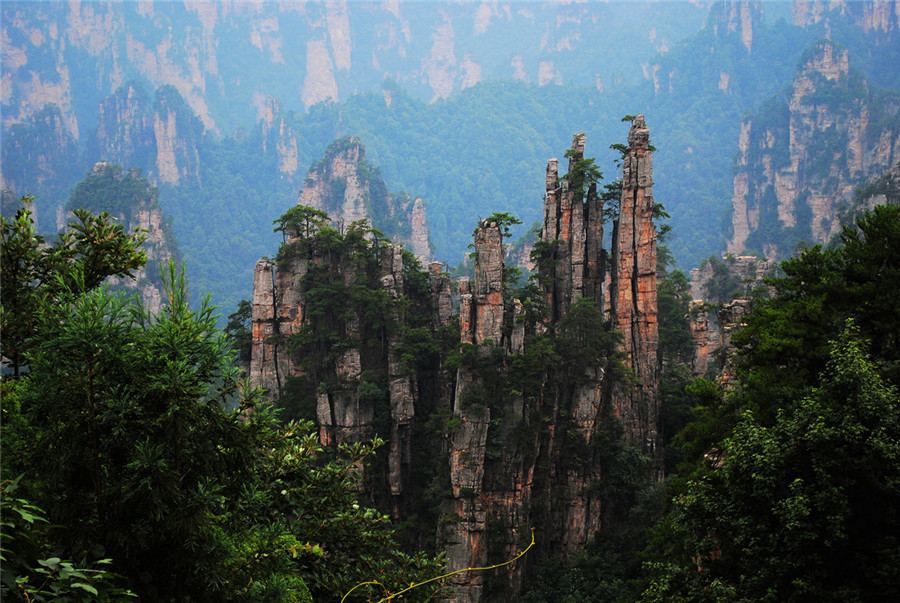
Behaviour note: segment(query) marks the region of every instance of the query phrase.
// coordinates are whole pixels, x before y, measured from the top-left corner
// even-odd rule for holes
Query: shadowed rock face
[[[569,174],[560,180],[556,159],[548,163],[541,242],[548,256],[539,268],[548,307],[544,320],[528,324],[523,302],[509,298],[506,291],[502,224],[484,220],[474,229],[474,276],[459,280],[459,340],[463,358],[451,372],[440,358],[432,368],[413,377],[403,367],[403,342],[398,330],[388,336],[376,359],[371,349],[352,345],[342,351],[335,369],[342,384],[358,383],[361,374],[375,368],[386,376],[390,414],[389,441],[384,472],[370,477],[375,499],[391,501],[392,514],[400,520],[411,503],[410,464],[436,461],[412,458],[416,437],[421,437],[424,415],[440,410],[449,414],[452,425],[430,443],[435,459],[444,454],[449,467],[437,534],[439,548],[446,553],[448,572],[510,560],[527,544],[531,526],[541,533],[533,556],[572,557],[594,539],[611,515],[593,485],[608,470],[594,446],[606,418],[621,418],[627,438],[657,456],[658,338],[656,320],[656,233],[653,223],[652,168],[648,129],[641,115],[633,123],[624,164],[624,186],[611,254],[603,249],[603,206],[595,187],[579,178],[584,166],[585,136],[577,136],[569,155]],[[303,369],[284,353],[284,339],[310,323],[302,278],[312,264],[329,266],[348,284],[355,278],[353,261],[308,253],[274,263],[264,260],[257,265],[254,288],[252,380],[274,392],[290,376],[302,375]],[[614,382],[607,357],[588,360],[581,374],[561,377],[568,367],[537,367],[543,374],[525,384],[513,367],[527,357],[541,337],[561,332],[572,308],[585,299],[622,334],[626,363],[638,381],[634,388]],[[373,435],[375,415],[354,388],[349,385],[317,393],[316,414],[321,439],[326,442],[354,441]],[[461,573],[450,578],[455,601],[484,601],[520,593],[525,575],[525,562],[497,569],[489,581],[482,572]],[[430,297],[424,309],[434,332],[453,323],[450,281],[439,263],[431,263],[427,276]],[[381,247],[378,280],[382,291],[397,301],[412,295],[399,246]],[[356,310],[343,319],[346,341],[357,341],[366,328],[364,317]],[[400,326],[408,315],[398,310],[394,318]]]

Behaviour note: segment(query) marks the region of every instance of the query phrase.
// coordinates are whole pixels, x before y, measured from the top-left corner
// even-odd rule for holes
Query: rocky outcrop
[[[448,572],[470,568],[473,561],[484,559],[487,551],[485,542],[488,514],[484,489],[485,456],[488,431],[491,419],[491,407],[482,400],[476,400],[476,392],[481,393],[484,387],[483,379],[478,370],[470,366],[461,366],[457,372],[453,411],[460,424],[450,441],[450,478],[452,495],[446,506],[448,515],[458,519],[443,527],[440,537],[447,552]],[[460,279],[460,341],[471,346],[487,346],[474,352],[481,355],[489,354],[492,346],[502,347],[502,329],[504,312],[502,232],[499,223],[484,221],[476,228],[474,234],[475,259],[473,279]],[[478,600],[484,577],[459,574],[451,580],[459,601]]]
[[[157,90],[154,105],[153,130],[155,137],[156,156],[154,177],[161,183],[176,184],[185,181],[192,183],[200,183],[200,169],[199,146],[203,131],[203,126],[178,92],[173,86],[164,86]]]
[[[862,1],[840,0],[794,0],[792,4],[793,24],[800,26],[808,26],[835,17],[842,20],[846,19],[867,33],[872,34],[897,32],[900,28],[900,4],[895,0],[868,0]]]
[[[822,243],[840,230],[840,206],[851,202],[857,186],[888,169],[900,154],[900,133],[895,126],[900,102],[874,102],[874,93],[861,74],[850,70],[848,52],[827,40],[818,43],[807,52],[786,100],[774,99],[755,115],[745,118],[739,142],[739,155],[734,177],[732,236],[728,243],[728,252],[736,254],[752,249],[774,259],[787,257],[799,242]]]
[[[278,159],[278,171],[287,176],[292,176],[299,170],[299,148],[297,138],[289,121],[282,115],[277,101],[271,97],[265,99],[262,122],[263,153],[275,152]]]
[[[585,135],[581,133],[575,137],[569,156],[568,173],[572,177],[560,179],[557,159],[552,159],[548,162],[545,181],[544,216],[540,239],[551,256],[539,268],[542,279],[551,284],[547,293],[552,319],[557,320],[566,314],[569,307],[580,297],[590,297],[603,307],[604,301],[603,287],[605,278],[605,252],[602,247],[603,235],[603,204],[597,195],[596,183],[585,181],[585,175],[579,175],[579,163],[584,161]]]
[[[161,280],[161,268],[171,259],[177,259],[179,254],[170,226],[164,216],[157,198],[157,190],[135,170],[124,171],[118,166],[111,165],[106,162],[98,162],[76,188],[68,205],[69,212],[62,214],[66,223],[73,218],[71,211],[83,206],[95,213],[106,211],[122,223],[126,231],[140,230],[146,239],[140,248],[146,253],[147,263],[133,273],[133,278],[109,277],[110,285],[138,293],[145,308],[155,314],[159,312],[163,302],[164,289]]]
[[[752,52],[754,31],[761,30],[763,23],[763,2],[743,0],[728,0],[728,1],[716,3],[711,10],[708,26],[712,26],[716,37],[732,34],[737,34],[748,53]]]
[[[326,211],[337,229],[341,230],[360,220],[369,220],[372,226],[394,241],[406,245],[422,263],[427,262],[433,258],[429,240],[425,205],[421,198],[413,199],[405,193],[390,193],[380,175],[380,171],[366,160],[365,149],[357,138],[346,137],[334,141],[327,150],[324,158],[311,167],[305,180],[305,184],[297,203]]]
[[[100,102],[98,113],[98,124],[89,144],[93,154],[120,165],[149,167],[156,158],[156,136],[154,130],[155,118],[153,114],[151,99],[142,86],[132,81],[124,84],[111,95]]]
[[[652,193],[652,149],[649,139],[649,132],[643,116],[639,114],[632,124],[628,139],[628,148],[623,157],[623,184],[618,219],[615,224],[612,240],[612,275],[610,297],[610,316],[616,328],[624,337],[624,349],[636,379],[635,390],[618,392],[615,405],[625,425],[626,433],[654,457],[659,458],[657,425],[659,412],[657,396],[659,383],[659,371],[658,346],[659,342],[656,291],[657,242],[653,218],[654,201]]]
[[[200,184],[200,160],[199,149],[204,130],[196,116],[177,90],[170,86],[159,88],[152,99],[138,82],[128,81],[118,88],[115,93],[100,102],[97,129],[89,138],[88,154],[122,165],[140,167],[155,184]]]
[[[691,271],[691,294],[693,299],[690,317],[690,327],[694,342],[694,352],[691,365],[694,376],[703,376],[712,371],[718,374],[726,367],[727,357],[733,350],[730,346],[730,335],[740,325],[740,309],[746,309],[752,296],[765,290],[767,286],[763,280],[773,275],[775,263],[755,256],[734,256],[726,253],[721,259],[713,257],[703,261],[700,266]]]
[[[443,417],[445,428],[426,445],[446,460],[446,489],[437,522],[438,545],[446,554],[448,572],[486,566],[512,558],[526,545],[532,525],[544,535],[534,554],[571,559],[593,540],[618,509],[602,497],[595,485],[611,468],[598,451],[605,427],[616,416],[623,422],[626,438],[658,456],[658,364],[655,297],[656,231],[652,223],[652,152],[643,116],[637,116],[631,128],[611,265],[603,248],[603,205],[596,189],[596,168],[584,157],[585,137],[576,135],[565,176],[558,175],[558,161],[550,160],[546,175],[543,228],[534,249],[547,310],[541,318],[536,299],[512,299],[507,292],[503,222],[493,217],[480,222],[474,232],[473,275],[459,280],[459,347],[437,356],[416,345],[424,325],[434,333],[452,333],[452,297],[449,279],[439,262],[430,263],[427,275],[411,272],[400,246],[354,237],[353,228],[321,241],[314,235],[287,239],[275,263],[264,260],[257,265],[254,286],[251,379],[289,402],[299,386],[305,405],[312,406],[323,443],[356,441],[381,433],[388,441],[382,474],[367,477],[372,497],[382,501],[399,520],[416,504],[412,452],[425,427],[422,417]],[[335,197],[331,206],[338,211],[359,207],[355,200],[370,192],[360,175],[361,146],[350,139],[313,169],[300,203],[307,204],[330,190],[327,181],[356,191]],[[456,602],[487,601],[520,593],[527,568],[520,563],[498,569],[489,580],[483,572],[459,572],[448,578]],[[624,368],[614,363],[618,353],[603,311],[615,328],[623,329]],[[364,297],[365,305],[337,304],[344,290]],[[626,367],[636,378],[636,390],[622,376]],[[338,239],[356,248],[336,252]],[[420,293],[426,277],[428,302],[416,297]],[[375,324],[395,325],[379,331]]]

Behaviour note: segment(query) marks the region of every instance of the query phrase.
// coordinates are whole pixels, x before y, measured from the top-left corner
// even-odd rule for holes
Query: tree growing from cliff
[[[501,230],[502,237],[505,239],[511,237],[511,227],[513,226],[522,224],[522,221],[512,214],[505,212],[495,212],[488,217],[485,221],[489,223],[496,222]]]
[[[328,223],[329,216],[324,210],[302,205],[297,205],[292,207],[272,223],[275,227],[272,232],[281,232],[285,243],[288,237],[308,239],[312,237]]]

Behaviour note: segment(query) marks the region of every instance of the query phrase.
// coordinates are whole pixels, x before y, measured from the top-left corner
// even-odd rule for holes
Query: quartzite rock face
[[[510,560],[529,543],[529,528],[536,525],[542,534],[532,555],[571,558],[596,538],[610,512],[594,486],[609,468],[593,450],[605,418],[621,417],[628,437],[656,455],[658,366],[655,293],[656,232],[651,220],[653,207],[650,138],[642,116],[634,120],[625,157],[625,180],[612,264],[606,268],[607,253],[602,249],[602,205],[594,187],[585,183],[584,135],[575,138],[567,176],[560,180],[556,159],[548,164],[543,229],[537,244],[545,255],[538,264],[549,309],[544,320],[527,317],[523,302],[506,296],[502,225],[487,219],[474,230],[474,276],[459,280],[459,320],[460,358],[453,372],[446,369],[443,356],[427,372],[414,378],[404,366],[403,341],[399,329],[390,334],[379,352],[354,343],[343,348],[334,370],[343,386],[320,388],[316,398],[317,421],[323,442],[342,442],[372,436],[373,411],[353,387],[367,371],[378,370],[387,380],[390,425],[384,484],[394,518],[404,519],[410,494],[411,452],[424,416],[438,409],[452,417],[438,447],[448,460],[447,495],[440,509],[437,544],[447,555],[448,572]],[[351,286],[356,280],[352,261],[313,254],[287,253],[277,266],[265,260],[257,265],[254,287],[252,380],[272,391],[305,370],[283,355],[285,338],[308,325],[303,273],[327,266],[341,274],[337,280]],[[576,303],[594,304],[597,317],[605,314],[623,333],[629,366],[640,382],[637,391],[627,390],[608,377],[608,358],[594,357],[570,379],[548,369],[525,384],[513,371],[540,336],[564,332],[564,321]],[[449,578],[457,602],[491,601],[502,593],[514,597],[520,593],[525,575],[524,561],[498,569],[489,583],[482,572],[461,572]],[[427,275],[430,301],[425,310],[433,330],[453,325],[450,281],[441,264],[433,262]],[[400,246],[382,247],[377,277],[381,291],[396,300],[408,292]],[[365,319],[356,309],[344,321],[343,341],[364,341]],[[340,160],[331,168],[335,173],[354,162]],[[402,327],[405,313],[397,311],[392,318]],[[314,177],[311,189],[324,190]],[[611,299],[605,300],[607,282]]]
[[[553,319],[557,320],[566,314],[568,308],[580,297],[590,297],[604,307],[605,253],[602,248],[603,234],[603,205],[597,194],[595,184],[584,191],[580,181],[573,190],[570,179],[560,180],[558,172],[558,159],[552,159],[548,161],[545,183],[544,220],[539,241],[552,246],[555,262],[545,264],[541,269],[541,277],[552,284],[548,296]],[[575,137],[569,156],[569,174],[575,174],[578,162],[584,159],[585,136],[580,134]]]
[[[639,115],[633,122],[628,139],[628,149],[623,158],[623,187],[618,221],[614,225],[610,314],[616,328],[624,337],[624,348],[636,380],[635,390],[617,392],[615,406],[629,437],[658,459],[662,453],[658,448],[658,391],[659,381],[657,295],[656,278],[657,250],[656,233],[652,218],[654,205],[652,193],[652,152],[649,141],[649,132],[643,116]]]
[[[430,261],[434,256],[430,247],[425,205],[421,198],[412,199],[409,195],[389,193],[377,170],[366,161],[364,148],[357,138],[346,137],[333,142],[329,147],[324,158],[310,168],[297,203],[326,211],[335,227],[341,230],[360,220],[368,219],[373,226],[395,242],[404,244],[423,263]]]
[[[744,120],[739,141],[739,153],[734,178],[732,234],[727,250],[735,255],[751,248],[775,260],[789,257],[798,242],[824,243],[841,229],[839,205],[852,202],[856,188],[867,180],[886,171],[900,157],[900,133],[897,128],[899,99],[889,102],[873,102],[874,92],[862,76],[850,69],[848,52],[825,39],[809,50],[795,78],[788,102],[776,100],[765,105],[767,109]]]

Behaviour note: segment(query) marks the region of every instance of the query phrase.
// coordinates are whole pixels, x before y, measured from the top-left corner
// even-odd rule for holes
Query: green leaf
[[[46,559],[38,560],[39,564],[52,570],[57,570],[60,562],[60,558],[56,557]]]
[[[98,595],[98,591],[92,586],[88,584],[77,582],[71,584],[71,588],[80,588],[94,595]]]

